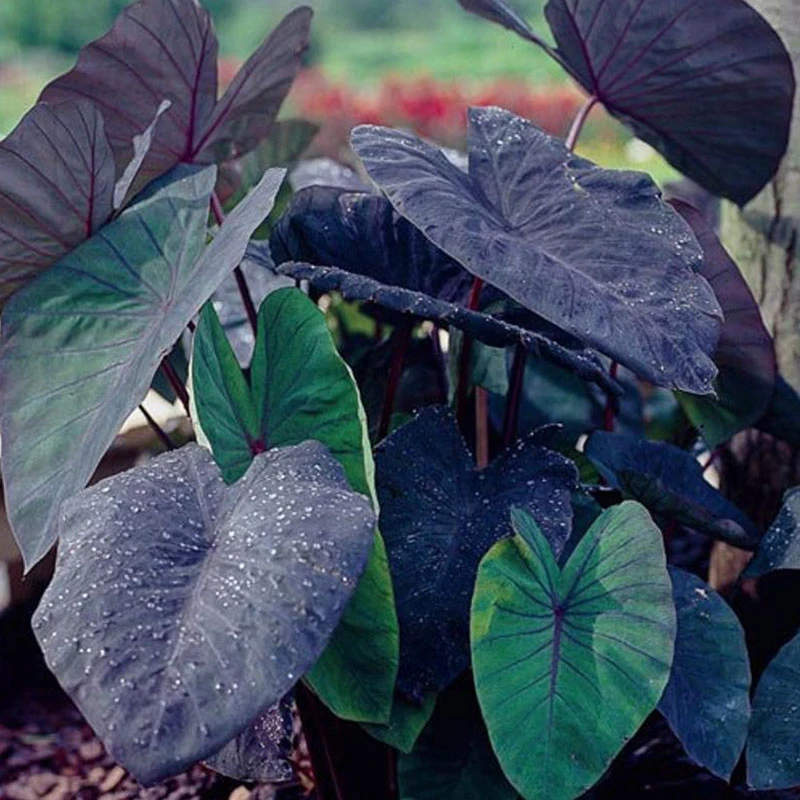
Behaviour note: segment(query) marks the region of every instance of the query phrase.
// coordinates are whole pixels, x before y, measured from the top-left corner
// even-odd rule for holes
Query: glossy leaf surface
[[[84,100],[67,106],[37,105],[29,111],[10,135],[0,142],[0,302],[89,237],[106,222],[112,212],[115,175],[113,157],[101,115],[93,104]]]
[[[523,796],[570,800],[594,785],[626,741],[654,709],[666,685],[672,662],[676,626],[671,587],[660,532],[641,505],[629,502],[604,512],[579,543],[561,571],[546,540],[531,517],[520,511],[513,515],[516,537],[497,543],[480,564],[472,605],[471,634],[474,677],[480,704],[493,746],[505,774]]]
[[[710,357],[717,343],[721,313],[708,282],[696,273],[702,254],[687,224],[661,199],[659,190],[649,177],[641,173],[605,170],[570,153],[563,144],[521,118],[495,107],[469,110],[469,176],[451,164],[439,150],[408,134],[366,125],[354,130],[351,143],[373,180],[383,189],[397,210],[439,247],[473,274],[496,287],[529,310],[623,364],[655,384],[708,394],[716,369]]]
[[[354,490],[374,497],[374,469],[366,429],[366,420],[352,375],[337,353],[322,314],[311,301],[295,288],[282,288],[268,295],[259,310],[258,331],[248,384],[211,306],[204,309],[195,339],[193,378],[198,419],[228,483],[240,477],[255,453],[312,439],[322,442],[343,467]],[[314,689],[336,714],[359,721],[383,723],[389,718],[398,658],[397,625],[390,574],[383,542],[377,533],[372,557],[335,638],[309,677]]]
[[[67,501],[60,524],[61,540],[55,577],[36,613],[34,627],[48,664],[114,756],[143,783],[156,782],[217,751],[284,695],[318,657],[334,629],[366,563],[376,518],[368,500],[350,489],[341,468],[319,442],[262,453],[236,487],[227,488],[209,453],[192,444],[99,484]]]
[[[670,568],[677,619],[677,635],[670,679],[658,707],[690,756],[701,765],[723,779],[728,780],[741,755],[745,744],[750,716],[750,667],[743,629],[732,609],[715,591],[697,577],[682,570]]]
[[[673,0],[669,3],[622,0],[609,5],[603,0],[549,0],[545,12],[557,44],[557,56],[586,91],[600,100],[610,112],[628,124],[639,137],[659,150],[671,164],[713,193],[745,204],[766,184],[775,172],[787,147],[795,87],[790,57],[779,37],[761,15],[744,0]]]
[[[717,447],[739,431],[752,425],[764,415],[773,396],[777,372],[775,349],[772,338],[763,323],[759,307],[738,267],[725,250],[711,227],[696,209],[684,202],[673,199],[671,203],[690,225],[703,250],[704,256],[700,272],[710,283],[724,313],[724,321],[714,359],[719,371],[716,383],[717,398],[683,394],[680,399],[683,408],[710,448]]]
[[[517,800],[518,794],[507,781],[493,753],[469,675],[445,692],[438,698],[433,716],[420,737],[412,753],[400,756],[398,760],[398,780],[401,798],[422,800]]]
[[[800,569],[800,487],[795,487],[787,492],[783,499],[783,504],[777,516],[759,544],[754,557],[747,567],[744,576],[751,578],[759,577],[773,571],[783,569]]]
[[[123,10],[111,31],[82,49],[74,69],[50,83],[42,93],[42,100],[53,103],[74,102],[76,98],[90,98],[102,111],[120,175],[133,156],[132,141],[150,124],[161,101],[167,98],[172,104],[157,127],[135,184],[138,188],[180,162],[207,162],[229,158],[253,148],[267,133],[298,69],[307,43],[311,11],[305,7],[294,10],[247,61],[218,103],[217,59],[218,45],[210,15],[194,0],[139,0]]]
[[[218,285],[242,258],[250,235],[271,208],[284,172],[272,170],[229,218],[209,246],[203,251],[210,193],[214,183],[215,169],[180,168],[136,204],[12,298],[3,311],[0,356],[0,431],[3,443],[2,463],[8,513],[27,568],[36,563],[56,540],[55,520],[60,503],[84,487],[124,421],[145,396],[161,360]]]
[[[800,635],[796,635],[775,656],[759,680],[753,700],[752,718],[747,748],[747,782],[753,789],[770,790],[795,787],[800,783]]]
[[[644,505],[655,515],[674,521],[708,535],[746,549],[753,549],[761,536],[754,523],[703,478],[703,469],[691,455],[669,444],[646,441],[616,434],[599,431],[591,435],[584,452],[608,483]]]
[[[395,586],[400,627],[400,653],[399,690],[419,702],[426,691],[445,689],[469,664],[469,606],[479,561],[494,543],[508,534],[510,509],[515,505],[527,509],[539,522],[553,549],[559,552],[569,534],[571,521],[570,492],[577,484],[577,473],[572,462],[540,445],[535,436],[524,439],[482,471],[477,471],[452,414],[441,407],[430,407],[389,437],[376,448],[376,471],[381,523]]]

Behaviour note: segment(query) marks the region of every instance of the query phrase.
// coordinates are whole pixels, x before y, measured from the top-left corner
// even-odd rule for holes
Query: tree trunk
[[[777,174],[766,188],[743,209],[725,203],[722,216],[722,240],[742,271],[761,308],[765,324],[774,337],[780,374],[800,392],[800,271],[798,267],[798,226],[800,222],[800,103],[796,102],[788,151]],[[776,515],[784,489],[800,482],[798,454],[784,443],[754,431],[747,431],[734,438],[724,455],[722,480],[728,493],[763,527]],[[793,59],[796,75],[800,77],[800,16],[796,0],[749,0],[780,34]],[[732,548],[716,546],[712,557],[710,581],[723,590],[737,578],[748,557]]]

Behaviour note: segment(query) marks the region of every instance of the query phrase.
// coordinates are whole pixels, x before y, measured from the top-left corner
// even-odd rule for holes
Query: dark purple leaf
[[[572,516],[569,493],[577,484],[577,472],[573,462],[542,446],[535,434],[524,439],[481,471],[477,470],[451,413],[441,407],[424,409],[415,419],[392,434],[376,449],[376,481],[381,510],[380,525],[387,547],[394,584],[400,630],[401,659],[397,685],[402,692],[420,702],[426,691],[443,689],[469,665],[469,609],[478,563],[490,547],[509,533],[511,507],[524,507],[538,520],[554,551],[559,553],[569,534]]]
[[[147,128],[162,100],[167,99],[173,104],[158,125],[147,156],[141,167],[137,187],[165,172],[180,161],[191,161],[197,153],[208,121],[214,113],[217,100],[217,41],[210,16],[195,0],[140,0],[122,11],[110,32],[83,48],[73,69],[49,84],[40,96],[42,100],[55,103],[71,102],[78,98],[89,98],[101,109],[120,175],[133,157],[133,138]]]
[[[260,454],[236,486],[227,487],[209,452],[191,444],[85,490],[65,503],[60,514],[61,541],[55,575],[34,617],[34,628],[49,666],[113,755],[143,783],[159,781],[218,751],[262,713],[279,701],[316,662],[334,631],[357,584],[372,547],[375,518],[369,499],[351,490],[341,467],[319,442],[309,442]]]
[[[779,374],[776,380],[775,390],[765,414],[756,424],[757,428],[800,449],[800,394]]]
[[[270,248],[279,272],[297,279],[307,279],[319,291],[338,291],[347,299],[368,301],[388,309],[459,328],[492,346],[521,343],[534,355],[560,365],[613,391],[614,387],[596,355],[562,331],[555,332],[528,313],[511,323],[502,317],[468,310],[466,306],[473,278],[460,264],[433,245],[422,233],[395,211],[386,199],[378,195],[350,193],[331,187],[315,186],[299,191],[271,235]],[[485,300],[492,301],[503,296],[489,286],[485,293]]]
[[[387,195],[397,210],[439,247],[469,270],[531,311],[625,365],[654,384],[708,394],[716,371],[710,356],[716,345],[722,315],[709,284],[696,272],[702,253],[687,224],[662,200],[655,184],[644,173],[609,171],[571,154],[563,144],[509,111],[471,108],[469,119],[470,176],[450,164],[438,149],[408,134],[364,125],[353,132],[353,145],[373,179]]]
[[[309,7],[299,7],[290,12],[270,35],[245,63],[218,103],[211,118],[206,125],[196,151],[199,161],[220,162],[240,156],[256,147],[270,132],[281,105],[289,91],[301,64],[301,59],[309,44],[310,25],[313,13]]]
[[[790,569],[795,570],[800,569],[800,486],[788,490],[784,496],[781,509],[760,543],[754,557],[747,566],[744,576],[748,578],[760,577],[775,570]]]
[[[0,143],[0,302],[79,244],[105,223],[112,212],[115,176],[113,156],[104,128],[103,119],[94,105],[85,100],[76,103],[54,107],[39,103],[25,116],[13,132]]]
[[[180,162],[206,162],[245,153],[267,135],[298,68],[307,43],[311,11],[302,7],[292,12],[251,57],[218,103],[217,61],[218,45],[211,18],[195,0],[140,0],[123,10],[111,31],[82,50],[75,68],[45,87],[41,100],[56,103],[89,97],[102,110],[120,176],[133,156],[132,140],[149,126],[161,101],[167,99],[173,104],[158,125],[134,186],[138,188]]]
[[[691,455],[669,444],[636,439],[622,435],[598,431],[591,435],[585,447],[585,453],[608,484],[644,505],[654,514],[745,549],[753,549],[761,537],[759,530],[742,512],[704,479],[702,468]]]
[[[759,307],[738,267],[725,250],[710,226],[695,208],[679,200],[671,200],[671,204],[691,226],[704,252],[704,257],[700,272],[711,284],[725,317],[714,360],[719,370],[716,385],[718,399],[688,395],[681,396],[682,405],[710,447],[714,447],[726,441],[738,431],[750,426],[764,415],[773,396],[777,371],[777,363],[773,340],[763,323]]]
[[[294,770],[291,758],[293,751],[293,734],[292,697],[290,693],[257,718],[231,742],[204,762],[209,767],[217,772],[237,780],[276,783],[288,781],[294,777]]]
[[[638,136],[658,149],[671,164],[712,192],[743,204],[753,197],[774,174],[787,147],[795,86],[791,60],[778,35],[757,11],[743,0],[582,0],[549,0],[545,12],[557,44],[557,56],[585,90],[600,100],[610,112],[630,125]]]

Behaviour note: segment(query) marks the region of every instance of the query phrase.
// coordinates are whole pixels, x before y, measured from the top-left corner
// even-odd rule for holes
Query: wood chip
[[[250,790],[243,786],[239,786],[229,796],[229,800],[249,800],[251,796]]]
[[[104,793],[113,791],[125,777],[126,773],[124,769],[118,765],[115,765],[110,771],[100,786],[100,791]]]

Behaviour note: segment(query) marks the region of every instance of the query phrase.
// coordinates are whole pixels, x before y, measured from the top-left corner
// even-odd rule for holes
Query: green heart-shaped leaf
[[[497,543],[481,562],[473,598],[471,628],[473,667],[478,696],[493,747],[507,777],[527,799],[570,800],[595,784],[619,750],[657,704],[669,677],[676,631],[675,611],[660,531],[642,506],[628,501],[603,513],[582,539],[561,571],[545,538],[529,515],[517,510],[512,515],[516,537]]]

